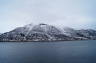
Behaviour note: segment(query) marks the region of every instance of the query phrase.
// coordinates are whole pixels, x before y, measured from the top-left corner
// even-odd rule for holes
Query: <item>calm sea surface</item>
[[[17,42],[0,42],[0,63],[96,63],[96,41],[94,40],[90,40],[88,41],[72,41],[56,42],[19,42],[21,43]]]

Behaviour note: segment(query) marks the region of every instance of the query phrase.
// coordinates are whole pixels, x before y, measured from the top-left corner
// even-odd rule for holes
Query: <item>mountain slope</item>
[[[61,31],[54,26],[45,24],[41,24],[35,25],[34,26],[30,24],[29,25],[25,25],[27,26],[17,28],[9,32],[5,33],[1,35],[0,36],[0,41],[49,41],[62,40],[68,40],[69,37],[61,33]]]
[[[92,39],[96,39],[96,31],[94,30],[89,29],[87,30],[77,30],[70,28],[66,27],[68,28],[62,28],[62,30],[52,25],[44,24],[32,25],[34,24],[28,24],[30,25],[25,25],[27,26],[17,28],[9,32],[4,33],[0,35],[0,41],[63,41],[67,40],[65,41],[70,40],[81,40]]]

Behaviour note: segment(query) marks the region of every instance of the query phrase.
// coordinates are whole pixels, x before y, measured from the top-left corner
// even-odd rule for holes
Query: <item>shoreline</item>
[[[86,40],[58,40],[56,41],[0,41],[1,42],[6,42],[4,43],[9,42],[14,42],[12,43],[16,42],[18,43],[25,42],[63,42],[67,41],[65,42],[74,41],[88,41]],[[91,41],[93,40],[87,39]]]

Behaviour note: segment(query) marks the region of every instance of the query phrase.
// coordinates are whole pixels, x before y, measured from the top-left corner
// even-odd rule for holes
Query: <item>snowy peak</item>
[[[28,28],[33,26],[32,22],[31,24],[26,25],[24,26]]]
[[[5,33],[4,32],[1,36],[0,34],[0,41],[57,41],[72,40],[81,40],[92,39],[96,40],[96,31],[91,29],[85,29],[87,30],[82,29],[80,30],[76,30],[72,28],[66,27],[61,28],[51,25],[42,23],[37,25],[30,24],[26,25],[27,26],[17,28],[9,32]]]
[[[54,26],[46,24],[41,24],[33,26],[32,31],[39,32],[47,33],[50,34],[54,34],[52,33],[57,34],[62,32]]]
[[[43,23],[42,23],[38,24],[42,26],[43,25],[48,25]]]

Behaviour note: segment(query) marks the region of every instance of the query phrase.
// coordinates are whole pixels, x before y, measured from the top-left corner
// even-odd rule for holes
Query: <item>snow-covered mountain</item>
[[[85,29],[87,30],[81,29],[83,30],[79,30],[77,31],[85,37],[89,39],[96,39],[96,31],[92,29]]]
[[[72,40],[81,40],[92,39],[96,39],[96,31],[91,29],[83,30],[84,29],[80,30],[74,30],[76,29],[65,27],[67,28],[63,27],[65,28],[59,28],[55,26],[41,23],[41,24],[36,25],[30,24],[23,27],[20,27],[13,30],[9,32],[4,33],[0,35],[0,41],[57,41]]]

